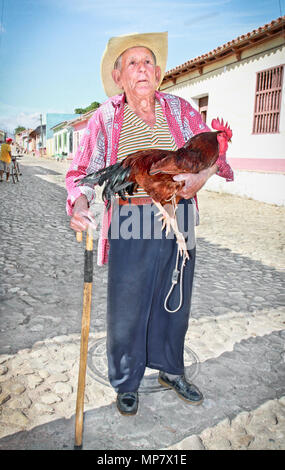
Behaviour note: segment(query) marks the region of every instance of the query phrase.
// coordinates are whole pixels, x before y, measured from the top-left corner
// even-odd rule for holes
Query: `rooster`
[[[184,187],[184,182],[173,181],[173,176],[183,173],[197,173],[214,165],[219,156],[225,155],[232,133],[228,123],[224,124],[223,120],[212,119],[212,127],[215,131],[203,132],[192,137],[180,149],[173,151],[158,149],[151,149],[143,150],[130,154],[120,162],[88,175],[80,180],[79,185],[85,184],[100,185],[105,184],[102,194],[103,199],[107,204],[108,209],[111,205],[112,200],[116,194],[126,201],[126,195],[132,196],[140,185],[153,200],[158,209],[158,214],[163,222],[162,229],[166,228],[167,234],[172,229],[176,236],[179,252],[189,258],[186,243],[183,235],[179,230],[175,214],[178,202],[183,198],[177,194]]]

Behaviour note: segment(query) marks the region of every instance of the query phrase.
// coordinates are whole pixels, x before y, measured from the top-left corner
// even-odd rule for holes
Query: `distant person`
[[[10,167],[12,152],[11,147],[12,139],[7,137],[6,142],[7,143],[2,143],[1,147],[0,160],[0,182],[3,182],[3,173],[6,172],[6,181],[10,180],[9,179],[10,173]]]

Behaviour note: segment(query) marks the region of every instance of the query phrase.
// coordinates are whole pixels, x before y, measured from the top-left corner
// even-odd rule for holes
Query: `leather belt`
[[[152,198],[148,197],[133,197],[131,198],[127,198],[127,200],[123,200],[122,198],[118,198],[117,200],[119,205],[141,205],[150,204],[153,202]]]

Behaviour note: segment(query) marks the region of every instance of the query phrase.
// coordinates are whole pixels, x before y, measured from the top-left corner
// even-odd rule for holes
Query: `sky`
[[[285,14],[285,0],[102,0],[0,0],[0,129],[12,131],[19,125],[35,129],[40,123],[40,114],[53,113],[73,113],[75,108],[88,106],[93,101],[104,102],[106,98],[100,77],[100,64],[102,55],[110,37],[135,32],[159,32],[168,31],[169,45],[167,70],[171,69],[273,20]]]

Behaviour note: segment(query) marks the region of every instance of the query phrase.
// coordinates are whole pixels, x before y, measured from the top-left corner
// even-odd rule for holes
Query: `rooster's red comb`
[[[218,117],[217,119],[213,119],[211,124],[212,128],[217,130],[226,132],[227,135],[230,140],[232,136],[232,131],[229,126],[227,122],[225,125],[222,118],[221,122]]]

